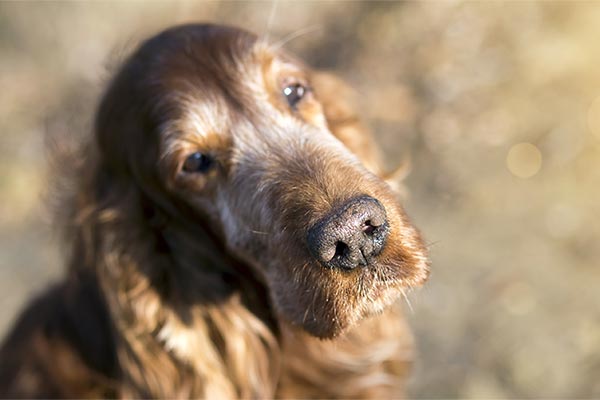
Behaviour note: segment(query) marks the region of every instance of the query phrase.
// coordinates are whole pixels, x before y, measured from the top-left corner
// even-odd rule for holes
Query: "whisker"
[[[439,240],[429,243],[425,244],[425,247],[428,248],[428,249],[441,242],[441,240]]]
[[[312,25],[307,27],[303,28],[289,34],[279,41],[275,43],[271,46],[275,52],[280,49],[291,41],[304,35],[310,33],[317,31],[322,29],[322,27],[318,25]]]
[[[253,229],[246,225],[244,225],[240,227],[252,233],[262,235],[269,235],[272,233],[270,232],[266,232]]]
[[[268,43],[274,19],[275,19],[276,12],[277,10],[278,0],[273,0],[271,3],[271,8],[268,21],[267,20],[266,32],[264,35],[264,43]]]
[[[304,313],[302,322],[303,324],[307,322],[306,321],[309,311],[309,308],[307,307]]]
[[[401,288],[400,290],[402,295],[406,302],[411,313],[412,314],[414,314],[414,310],[410,301],[404,289],[405,288]]]

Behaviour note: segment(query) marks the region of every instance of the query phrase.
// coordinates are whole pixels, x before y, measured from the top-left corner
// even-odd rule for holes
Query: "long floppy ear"
[[[377,148],[371,132],[362,121],[358,112],[359,108],[357,94],[353,89],[332,73],[317,71],[311,75],[311,83],[317,98],[322,104],[330,131],[351,150],[362,161],[366,168],[388,182],[391,186],[399,192],[404,192],[401,182],[410,170],[409,162],[404,162],[393,171],[385,171],[380,153]]]

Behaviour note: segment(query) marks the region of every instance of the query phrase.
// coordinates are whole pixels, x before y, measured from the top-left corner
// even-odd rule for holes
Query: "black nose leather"
[[[308,230],[307,241],[308,247],[313,256],[323,265],[329,268],[348,270],[367,265],[373,257],[380,253],[385,245],[389,230],[385,209],[377,199],[365,195],[351,200],[336,209],[319,221]]]

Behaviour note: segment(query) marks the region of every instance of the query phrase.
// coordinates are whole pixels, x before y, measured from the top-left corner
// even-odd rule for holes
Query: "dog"
[[[429,275],[428,257],[421,236],[405,214],[394,191],[387,184],[368,130],[359,120],[349,87],[329,73],[313,71],[282,49],[238,28],[207,24],[195,24],[173,27],[145,41],[124,63],[109,84],[96,113],[93,139],[82,149],[80,163],[70,165],[76,180],[74,194],[63,204],[65,236],[72,246],[66,279],[30,304],[4,342],[0,355],[0,392],[4,397],[53,398],[125,397],[146,398],[388,398],[401,396],[412,356],[413,343],[397,301],[405,291],[423,284]]]

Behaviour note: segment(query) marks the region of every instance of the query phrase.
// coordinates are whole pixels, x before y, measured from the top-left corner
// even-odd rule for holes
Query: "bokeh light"
[[[542,165],[542,155],[539,149],[534,145],[530,143],[520,143],[511,147],[506,158],[506,165],[512,174],[521,178],[530,178],[538,173]]]

